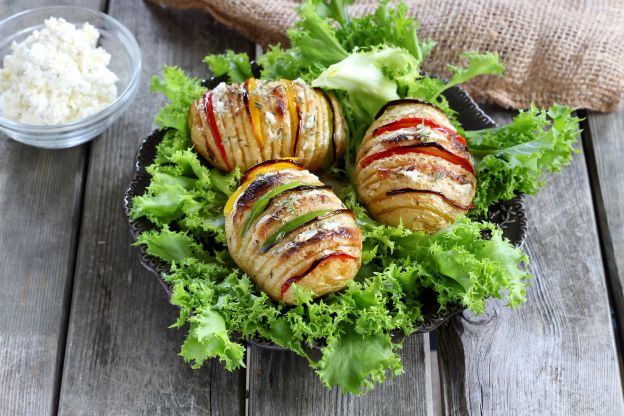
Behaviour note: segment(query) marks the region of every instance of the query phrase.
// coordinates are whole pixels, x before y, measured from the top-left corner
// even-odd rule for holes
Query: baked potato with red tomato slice
[[[412,230],[434,232],[443,228],[454,222],[457,217],[473,207],[476,184],[475,170],[464,138],[458,134],[447,116],[432,104],[413,99],[403,99],[390,102],[384,106],[366,133],[358,152],[356,162],[356,184],[359,196],[373,216],[386,225],[396,226],[400,223]]]
[[[189,110],[189,122],[192,141],[198,153],[212,165],[227,172],[238,166],[243,171],[260,162],[287,157],[298,157],[307,169],[314,171],[329,167],[346,149],[346,125],[340,105],[332,94],[310,87],[301,80],[288,80],[268,81],[251,78],[242,83],[229,85],[221,83],[193,103]]]
[[[356,224],[354,215],[333,192],[330,187],[323,184],[298,161],[283,159],[266,161],[256,165],[247,171],[241,179],[239,188],[231,195],[225,207],[225,228],[229,253],[238,266],[266,293],[275,300],[291,303],[295,300],[291,291],[293,283],[311,289],[316,297],[341,289],[356,275],[360,266],[362,246],[362,235]]]

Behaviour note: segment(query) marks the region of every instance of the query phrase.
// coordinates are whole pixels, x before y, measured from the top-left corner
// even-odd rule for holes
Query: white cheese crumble
[[[0,115],[5,118],[27,124],[38,125],[56,125],[82,119],[99,111],[114,101],[117,96],[116,82],[118,78],[108,67],[112,56],[102,48],[95,46],[100,35],[98,29],[86,22],[80,29],[61,18],[51,17],[45,21],[45,28],[39,31],[35,31],[23,41],[11,44],[11,54],[4,57],[3,67],[0,71]]]
[[[426,175],[418,171],[412,170],[404,170],[399,172],[399,173],[415,182],[422,181],[428,181],[432,182],[436,180],[433,176]]]
[[[277,122],[277,120],[273,113],[269,111],[268,111],[266,112],[265,113],[265,118],[269,125],[275,125]]]
[[[284,245],[281,249],[279,248],[274,251],[274,255],[278,255],[298,245],[303,242],[307,241],[311,239],[323,231],[334,231],[340,228],[345,226],[346,224],[335,221],[327,220],[315,228],[311,228],[298,234],[292,241]]]
[[[226,83],[224,82],[220,82],[212,91],[215,93],[222,94],[226,93],[228,91],[228,87]]]

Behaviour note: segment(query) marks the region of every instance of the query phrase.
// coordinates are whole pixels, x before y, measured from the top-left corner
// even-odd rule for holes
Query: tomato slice
[[[209,91],[203,96],[204,106],[205,112],[211,133],[215,140],[215,143],[219,151],[221,157],[224,162],[228,171],[232,170],[232,167],[228,160],[223,144],[221,135],[217,125],[214,111],[213,100],[213,91]]]
[[[253,132],[260,149],[262,150],[264,145],[264,137],[262,133],[260,110],[262,107],[256,94],[252,94],[256,86],[256,82],[255,78],[248,78],[243,85],[242,90],[244,104],[252,125]]]
[[[467,160],[458,156],[447,150],[444,147],[437,143],[418,143],[418,144],[406,146],[396,146],[389,149],[378,152],[361,160],[359,164],[360,168],[364,168],[377,160],[383,159],[397,154],[418,153],[425,154],[444,159],[465,169],[474,175],[474,169],[471,163]]]

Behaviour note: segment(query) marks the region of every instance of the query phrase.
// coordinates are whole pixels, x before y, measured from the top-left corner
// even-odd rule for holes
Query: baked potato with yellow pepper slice
[[[356,224],[354,215],[333,192],[330,187],[323,184],[298,161],[283,159],[266,161],[256,165],[245,173],[238,188],[229,199],[224,209],[227,244],[232,260],[266,293],[274,300],[290,303],[294,301],[291,289],[294,283],[312,290],[316,297],[341,289],[356,275],[360,266],[362,246],[362,235]]]
[[[383,107],[366,133],[358,152],[356,162],[356,186],[360,197],[374,218],[387,225],[396,226],[401,223],[409,229],[417,231],[435,232],[453,223],[457,217],[473,207],[476,185],[474,166],[464,138],[458,134],[447,116],[432,104],[413,99],[403,99],[390,102]]]
[[[260,162],[287,157],[297,157],[307,169],[314,171],[328,167],[345,152],[346,144],[346,125],[340,105],[332,94],[310,87],[301,80],[288,80],[268,81],[251,78],[240,84],[221,84],[208,91],[191,105],[188,116],[192,141],[198,153],[212,165],[227,172],[238,166],[243,171]]]

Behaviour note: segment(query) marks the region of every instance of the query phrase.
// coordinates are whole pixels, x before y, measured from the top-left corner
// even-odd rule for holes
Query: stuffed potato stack
[[[191,105],[189,112],[189,123],[191,130],[191,137],[197,152],[217,168],[228,171],[238,166],[243,171],[259,162],[286,157],[298,157],[306,168],[313,171],[328,167],[344,152],[346,145],[346,124],[339,104],[333,95],[310,87],[301,80],[289,80],[267,81],[250,78],[242,84],[229,85],[222,83],[212,90],[207,90],[205,94]]]
[[[362,237],[352,213],[333,192],[330,187],[323,184],[300,163],[292,159],[267,161],[254,166],[242,177],[240,186],[230,198],[225,207],[225,225],[228,248],[231,256],[241,269],[249,275],[264,292],[274,299],[290,303],[294,301],[291,289],[293,283],[310,289],[318,296],[341,289],[355,276],[360,266]]]
[[[476,184],[475,172],[465,139],[458,134],[444,113],[431,104],[412,99],[404,99],[391,102],[384,106],[366,133],[357,155],[356,183],[360,197],[374,217],[386,225],[396,226],[401,223],[412,230],[434,232],[454,222],[457,217],[472,208]]]

